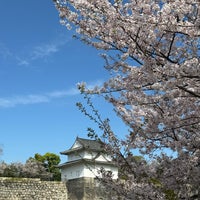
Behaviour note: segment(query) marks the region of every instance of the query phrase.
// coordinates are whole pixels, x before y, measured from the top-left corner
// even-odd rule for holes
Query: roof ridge
[[[71,148],[62,152],[59,153],[64,154],[66,155],[71,152],[83,149],[95,151],[103,151],[103,142],[100,140],[94,140],[82,138],[77,137],[74,143]],[[72,148],[76,142],[77,141],[81,146],[82,147]]]
[[[77,140],[81,140],[92,141],[97,141],[99,140],[93,139],[89,139],[77,137]]]

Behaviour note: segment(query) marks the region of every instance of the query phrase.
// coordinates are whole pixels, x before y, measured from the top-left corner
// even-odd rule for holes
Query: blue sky
[[[104,63],[99,54],[94,48],[86,46],[79,41],[72,38],[72,33],[59,23],[58,13],[51,0],[25,0],[15,1],[1,0],[0,13],[0,120],[0,144],[3,149],[3,155],[0,156],[0,160],[7,162],[24,162],[30,157],[37,153],[43,154],[47,152],[52,152],[58,154],[72,145],[76,136],[83,137],[87,137],[87,127],[91,127],[95,126],[75,107],[76,102],[83,100],[76,88],[76,84],[83,81],[91,85],[99,84],[106,80],[109,76],[108,72],[103,67]],[[123,127],[112,112],[112,107],[99,97],[95,97],[94,100],[101,112],[103,117],[108,117],[112,119],[113,126],[121,133],[124,131]],[[65,158],[61,157],[64,162]]]

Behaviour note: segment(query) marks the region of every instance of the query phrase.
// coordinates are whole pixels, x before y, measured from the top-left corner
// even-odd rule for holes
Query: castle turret
[[[95,178],[101,175],[97,172],[102,168],[103,168],[107,171],[111,171],[113,175],[113,179],[117,179],[118,177],[118,169],[113,163],[110,156],[105,153],[104,150],[103,146],[104,146],[103,142],[102,142],[98,140],[90,140],[77,137],[74,143],[71,148],[60,153],[63,155],[67,155],[68,157],[68,161],[58,166],[61,170],[61,177],[63,181],[68,180],[85,177],[90,178]]]
[[[68,196],[70,200],[101,200],[99,199],[109,200],[113,194],[113,191],[108,191],[105,187],[101,182],[101,177],[98,171],[102,168],[107,171],[111,171],[114,179],[118,179],[118,168],[114,165],[110,156],[105,153],[104,147],[104,143],[98,140],[90,140],[77,137],[74,143],[70,149],[61,152],[62,155],[68,156],[68,161],[58,166],[61,170],[61,179],[66,182],[68,190]]]

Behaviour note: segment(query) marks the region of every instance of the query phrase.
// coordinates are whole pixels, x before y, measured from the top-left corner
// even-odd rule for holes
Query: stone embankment
[[[14,178],[0,177],[0,200],[67,200],[67,191],[66,184],[62,182],[42,181],[39,180],[41,179],[18,178]]]

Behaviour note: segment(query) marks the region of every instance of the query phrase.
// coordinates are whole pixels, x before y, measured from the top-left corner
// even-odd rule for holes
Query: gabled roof
[[[77,151],[84,150],[86,150],[98,152],[102,152],[104,150],[103,145],[104,147],[104,143],[102,141],[98,140],[93,140],[85,139],[77,137],[74,143],[70,149],[60,152],[60,154],[67,155]],[[75,144],[79,144],[76,148],[76,145]]]
[[[56,167],[61,168],[68,166],[75,166],[77,164],[83,164],[87,166],[87,164],[95,164],[95,165],[99,164],[103,164],[104,165],[116,167],[116,165],[111,161],[97,161],[94,159],[90,160],[92,159],[80,159],[76,160],[70,161],[57,165],[59,166]]]

